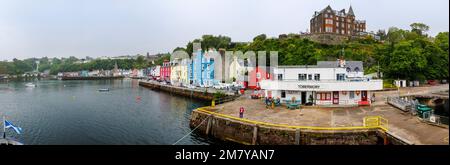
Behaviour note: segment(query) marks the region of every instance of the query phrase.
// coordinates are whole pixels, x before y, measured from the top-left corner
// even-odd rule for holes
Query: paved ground
[[[363,117],[370,116],[381,116],[389,121],[389,131],[416,144],[449,144],[448,140],[449,132],[448,128],[444,128],[428,124],[421,122],[418,118],[403,112],[385,103],[385,97],[393,95],[398,95],[398,91],[383,91],[381,92],[376,92],[376,101],[372,106],[356,107],[350,107],[328,108],[312,106],[313,107],[303,107],[299,110],[288,110],[285,106],[277,107],[273,109],[267,109],[262,100],[254,99],[250,99],[246,96],[238,98],[236,101],[218,105],[216,106],[217,112],[233,116],[239,116],[239,109],[242,105],[245,109],[244,118],[260,121],[279,124],[285,124],[301,126],[341,127],[346,126],[363,126]],[[405,88],[400,90],[400,94],[421,94],[432,91],[448,90],[449,86],[445,85],[427,87]]]

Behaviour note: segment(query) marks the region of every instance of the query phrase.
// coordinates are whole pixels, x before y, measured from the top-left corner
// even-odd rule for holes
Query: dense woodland
[[[254,38],[252,42],[244,43],[232,42],[231,38],[226,36],[203,35],[201,39],[196,39],[190,42],[184,47],[178,47],[173,50],[186,50],[188,54],[192,54],[192,46],[194,42],[200,42],[203,50],[210,48],[218,49],[223,48],[227,50],[247,52],[245,51],[278,51],[280,65],[313,65],[320,60],[335,60],[340,57],[344,57],[347,60],[360,60],[364,62],[365,72],[370,73],[375,72],[379,68],[386,78],[396,79],[399,78],[413,80],[440,79],[448,79],[449,75],[448,69],[449,59],[449,32],[441,32],[435,36],[428,36],[427,31],[431,28],[426,25],[421,23],[412,23],[410,29],[389,28],[387,32],[380,30],[376,33],[381,39],[380,41],[376,40],[369,36],[359,39],[350,40],[345,43],[338,45],[329,45],[321,44],[305,39],[298,37],[298,34],[281,35],[277,38],[269,38],[264,34],[259,35]],[[136,59],[118,60],[93,60],[87,63],[75,63],[80,60],[74,57],[60,59],[56,58],[50,59],[46,57],[38,59],[34,58],[19,60],[15,59],[11,62],[0,62],[0,74],[18,75],[35,69],[36,65],[35,61],[39,61],[39,71],[43,71],[49,69],[51,74],[55,74],[59,72],[72,71],[102,69],[112,69],[116,62],[121,69],[143,68],[154,65],[161,64],[164,59],[169,59],[169,55],[167,53],[153,63],[146,60],[144,56],[140,56]]]

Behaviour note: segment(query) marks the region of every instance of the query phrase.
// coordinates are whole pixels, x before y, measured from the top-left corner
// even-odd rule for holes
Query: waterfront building
[[[63,75],[65,77],[78,77],[79,76],[79,72],[64,72]]]
[[[248,78],[247,83],[245,83],[247,88],[251,89],[255,89],[257,90],[261,89],[261,87],[260,82],[263,80],[270,80],[272,76],[271,76],[270,72],[266,71],[268,70],[266,69],[270,67],[263,67],[257,66],[249,72],[248,73]]]
[[[181,85],[185,84],[184,85],[191,83],[189,81],[188,71],[188,68],[191,62],[192,61],[188,58],[184,58],[186,59],[182,59],[180,65],[180,74],[179,81],[183,84]]]
[[[171,61],[170,62],[170,68],[171,66],[170,73],[170,81],[172,85],[180,85],[181,71],[181,60],[180,58],[176,58]]]
[[[160,68],[160,79],[163,81],[170,82],[171,70],[170,61],[168,60],[164,60],[162,66]]]
[[[236,56],[233,56],[233,58],[229,66],[229,73],[227,81],[232,82],[234,82],[241,85],[244,85],[245,78],[245,74],[247,70],[245,65],[245,61],[244,59],[240,59]]]
[[[280,98],[282,100],[291,100],[294,96],[296,100],[300,100],[301,104],[330,105],[371,105],[371,91],[380,90],[383,88],[383,84],[382,80],[375,80],[365,77],[363,71],[363,65],[361,61],[352,61],[338,60],[336,61],[318,61],[316,65],[286,66],[279,66],[273,69],[274,76],[274,80],[264,80],[260,82],[261,87],[264,91],[266,97]]]
[[[150,73],[152,78],[156,80],[160,79],[160,68],[161,66],[159,65],[155,65],[157,66],[151,67],[151,73]]]
[[[80,71],[80,76],[83,77],[89,77],[89,72],[86,70],[82,70],[84,71]]]
[[[341,11],[334,10],[328,5],[326,8],[320,11],[316,11],[310,21],[310,32],[313,34],[336,34],[350,36],[354,35],[358,35],[365,32],[366,28],[366,24],[365,20],[356,20],[355,15],[351,6],[350,7],[348,12],[345,11],[345,9],[339,10]]]
[[[214,58],[209,54],[208,53],[204,53],[200,50],[199,50],[193,55],[193,59],[191,65],[189,65],[188,70],[189,80],[193,85],[200,86],[210,87],[211,86],[218,83],[218,79],[215,79]]]

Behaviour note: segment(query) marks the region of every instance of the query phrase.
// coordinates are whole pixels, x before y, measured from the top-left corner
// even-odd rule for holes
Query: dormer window
[[[355,67],[354,71],[357,72],[361,71],[360,70],[359,67]]]
[[[350,72],[351,70],[350,66],[349,68],[348,66],[346,69],[347,72]]]

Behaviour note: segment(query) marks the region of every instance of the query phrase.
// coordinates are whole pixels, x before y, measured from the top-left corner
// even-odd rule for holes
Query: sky
[[[259,34],[265,34],[270,37],[276,37],[280,34],[297,33],[309,30],[309,21],[315,11],[319,11],[329,5],[335,10],[348,9],[351,4],[357,19],[366,20],[367,31],[376,31],[380,29],[387,29],[393,26],[404,29],[410,29],[409,25],[414,22],[421,22],[430,26],[429,34],[433,36],[440,32],[449,31],[449,0],[444,0],[0,0],[0,60],[24,59],[34,57],[65,57],[74,56],[80,58],[89,57],[132,55],[148,53],[152,54],[170,52],[177,47],[184,47],[188,42],[205,34],[230,36],[234,42],[245,42],[250,41]]]

